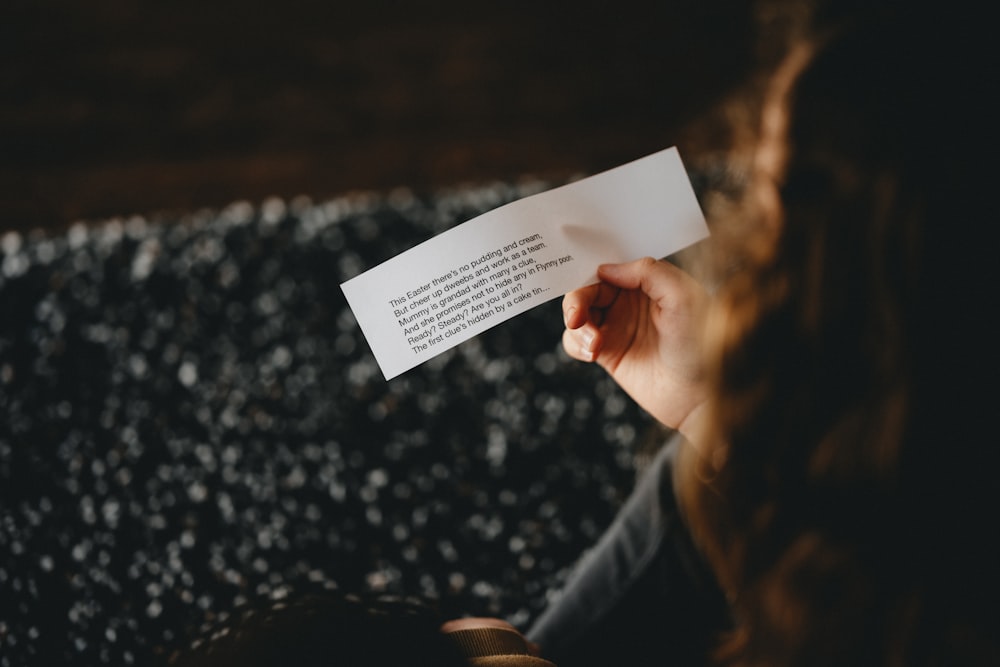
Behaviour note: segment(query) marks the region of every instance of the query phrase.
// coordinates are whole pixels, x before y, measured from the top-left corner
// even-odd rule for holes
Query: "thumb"
[[[658,261],[649,256],[634,261],[617,264],[603,264],[598,267],[598,276],[601,280],[613,285],[626,289],[639,289],[653,301],[658,301],[668,296],[676,286],[677,281],[683,280],[686,276],[683,271],[672,264],[664,261]]]

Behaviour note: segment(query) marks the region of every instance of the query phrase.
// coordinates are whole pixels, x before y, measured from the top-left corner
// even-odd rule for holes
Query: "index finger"
[[[601,311],[613,304],[620,292],[618,287],[602,282],[575,290],[564,295],[562,306],[565,326],[574,331],[593,319],[596,311]]]

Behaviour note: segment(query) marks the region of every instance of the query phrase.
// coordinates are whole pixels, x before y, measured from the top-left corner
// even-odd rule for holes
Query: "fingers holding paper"
[[[647,257],[630,263],[601,265],[598,270],[600,283],[567,293],[563,300],[563,312],[566,329],[563,335],[563,344],[567,354],[576,359],[600,364],[632,398],[665,425],[678,429],[706,398],[701,362],[700,335],[707,294],[695,280],[674,265]]]
[[[606,282],[602,282],[565,294],[563,301],[563,312],[566,329],[563,340],[567,353],[575,359],[588,362],[596,360],[605,336],[601,329],[622,292],[622,288]]]

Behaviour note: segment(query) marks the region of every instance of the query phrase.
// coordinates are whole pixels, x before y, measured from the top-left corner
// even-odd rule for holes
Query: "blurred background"
[[[675,144],[688,156],[726,146],[728,138],[715,108],[755,64],[750,3],[727,0],[629,0],[565,3],[512,0],[503,3],[294,0],[279,2],[105,0],[101,3],[6,1],[0,33],[0,229],[63,226],[76,220],[223,206],[234,200],[308,194],[316,199],[349,191],[409,187],[423,190],[528,175],[551,178],[598,171]]]
[[[337,285],[452,225],[538,190],[678,144],[702,200],[727,176],[717,157],[734,142],[727,117],[755,107],[757,72],[782,52],[780,4],[708,0],[619,0],[615,2],[423,2],[108,0],[98,2],[6,0],[0,13],[0,667],[24,664],[154,664],[236,609],[321,588],[412,595],[434,602],[444,616],[501,616],[525,628],[564,582],[574,561],[607,527],[663,433],[598,367],[572,362],[560,349],[562,322],[557,299],[504,323],[386,383]]]

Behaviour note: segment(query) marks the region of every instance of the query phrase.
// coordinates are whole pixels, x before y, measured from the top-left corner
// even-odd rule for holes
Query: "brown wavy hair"
[[[998,505],[994,492],[999,439],[989,417],[996,395],[995,263],[982,236],[997,223],[993,166],[984,139],[994,123],[996,74],[985,69],[987,48],[975,19],[952,4],[953,13],[924,16],[892,10],[827,20],[808,43],[795,48],[773,80],[746,203],[740,252],[746,267],[725,281],[709,324],[709,364],[715,388],[712,438],[691,452],[682,497],[694,531],[732,602],[737,629],[720,654],[722,660],[741,665],[923,665],[1000,664]]]

